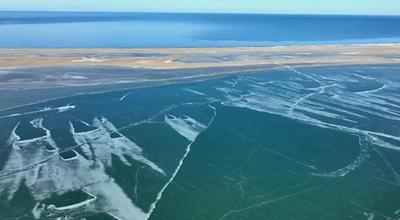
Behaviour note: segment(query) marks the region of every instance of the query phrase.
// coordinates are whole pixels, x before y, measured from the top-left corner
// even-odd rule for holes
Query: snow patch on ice
[[[164,118],[165,122],[178,133],[190,141],[194,141],[199,134],[207,127],[189,116],[177,117],[173,115],[166,115]]]

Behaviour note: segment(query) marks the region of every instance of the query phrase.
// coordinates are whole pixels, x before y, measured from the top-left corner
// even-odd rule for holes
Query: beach
[[[181,69],[215,67],[249,66],[254,65],[331,65],[366,64],[387,64],[400,62],[400,44],[367,44],[363,45],[316,45],[294,46],[250,47],[214,48],[187,48],[141,49],[26,49],[0,49],[0,67],[4,69],[6,68],[72,66],[108,66],[153,69]]]

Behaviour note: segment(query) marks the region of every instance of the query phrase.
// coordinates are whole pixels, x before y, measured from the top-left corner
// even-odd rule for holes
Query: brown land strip
[[[292,46],[258,47],[218,48],[181,48],[159,49],[0,49],[0,68],[42,67],[65,66],[108,66],[153,69],[181,69],[215,67],[228,67],[243,66],[266,65],[296,65],[300,64],[304,66],[316,64],[321,65],[378,64],[383,64],[400,63],[400,45],[395,44],[389,45],[372,44],[370,45],[331,45],[309,46]],[[221,57],[228,56],[248,56],[248,59],[239,59],[220,60],[216,61],[207,59],[207,58],[217,56]],[[130,57],[130,54],[150,54],[157,53],[165,55],[150,57]],[[189,57],[196,57],[193,61],[189,62],[181,61]],[[206,61],[195,61],[202,58]],[[118,56],[112,56],[118,54]]]

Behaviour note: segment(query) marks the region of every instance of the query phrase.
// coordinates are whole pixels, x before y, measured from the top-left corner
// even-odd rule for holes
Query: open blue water
[[[211,47],[234,46],[256,46],[306,44],[331,44],[338,43],[342,44],[355,43],[400,43],[400,17],[356,16],[286,15],[215,14],[172,14],[150,13],[100,13],[32,12],[0,12],[0,48],[26,47],[59,48],[92,48],[96,47],[109,48],[121,48],[128,47],[132,48],[183,47]]]

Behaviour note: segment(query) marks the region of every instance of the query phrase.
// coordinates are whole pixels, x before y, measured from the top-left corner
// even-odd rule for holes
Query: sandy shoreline
[[[143,49],[0,49],[0,68],[5,69],[10,68],[33,67],[72,66],[106,66],[153,69],[181,69],[215,67],[226,67],[260,65],[296,65],[300,64],[304,65],[317,63],[326,65],[335,64],[377,64],[400,63],[400,44],[372,44],[368,45],[327,45],[293,46],[255,47],[219,48],[177,48]]]

